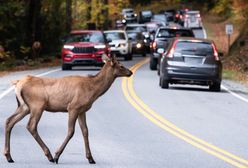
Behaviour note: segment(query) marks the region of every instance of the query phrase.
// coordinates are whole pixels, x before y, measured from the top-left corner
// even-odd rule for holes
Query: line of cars
[[[202,28],[201,18],[199,11],[179,10],[167,10],[161,13],[155,14],[148,10],[139,12],[139,17],[134,13],[133,9],[129,8],[127,9],[123,9],[122,14],[126,21],[121,21],[126,24],[121,30],[108,30],[104,31],[94,30],[78,30],[72,31],[70,35],[66,38],[66,41],[62,49],[62,70],[69,70],[76,65],[93,65],[100,66],[104,64],[101,59],[103,55],[109,56],[114,55],[125,58],[123,60],[132,60],[133,54],[140,54],[145,57],[148,52],[150,57],[150,70],[157,70],[159,77],[159,85],[163,88],[169,88],[169,84],[188,84],[207,85],[211,91],[220,91],[221,81],[222,66],[217,49],[213,41],[196,38],[192,30],[195,28]]]

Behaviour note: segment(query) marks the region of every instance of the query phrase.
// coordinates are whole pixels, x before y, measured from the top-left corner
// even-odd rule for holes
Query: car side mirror
[[[130,37],[127,39],[130,41],[133,39]]]
[[[163,54],[165,50],[162,48],[158,48],[157,52],[160,54]]]

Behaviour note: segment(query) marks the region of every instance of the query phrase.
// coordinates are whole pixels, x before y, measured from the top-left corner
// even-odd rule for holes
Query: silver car
[[[222,69],[222,64],[219,57],[219,54],[213,41],[202,39],[186,37],[180,37],[178,38],[174,38],[169,45],[168,49],[163,55],[161,59],[160,66],[160,86],[163,88],[169,88],[169,84],[192,84],[208,86],[211,91],[221,91]],[[162,47],[158,52],[163,52]]]
[[[105,34],[107,40],[110,41],[109,44],[111,52],[111,54],[113,54],[117,56],[118,57],[124,57],[125,60],[132,60],[132,48],[131,43],[128,38],[126,31],[122,30],[107,30],[109,31],[104,31],[104,35]]]

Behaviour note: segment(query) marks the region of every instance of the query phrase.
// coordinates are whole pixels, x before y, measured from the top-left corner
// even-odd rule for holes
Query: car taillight
[[[152,44],[152,48],[155,50],[157,46],[157,43],[154,41]]]
[[[218,52],[216,47],[212,42],[212,46],[214,51],[214,56],[216,61],[220,61],[219,60]]]
[[[197,14],[197,17],[200,18],[201,17],[200,14]]]
[[[186,14],[185,17],[188,18],[190,16]]]
[[[179,16],[179,14],[176,14],[176,18],[180,17]]]
[[[173,58],[174,53],[176,44],[177,42],[177,40],[176,40],[171,48],[168,52],[167,57],[172,58]]]

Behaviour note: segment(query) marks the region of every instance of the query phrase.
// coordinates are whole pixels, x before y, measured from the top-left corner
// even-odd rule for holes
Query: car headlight
[[[73,50],[74,46],[70,45],[64,45],[63,47],[64,49]]]
[[[94,48],[97,49],[102,49],[106,48],[106,45],[102,44],[103,45],[95,45]]]
[[[142,44],[141,43],[137,43],[136,46],[137,48],[141,48],[142,46]]]
[[[126,47],[126,44],[125,43],[121,43],[118,45],[122,48]]]

